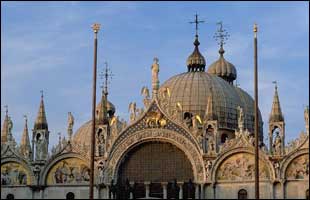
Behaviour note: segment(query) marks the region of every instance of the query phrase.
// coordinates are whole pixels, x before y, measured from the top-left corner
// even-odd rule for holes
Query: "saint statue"
[[[152,65],[151,69],[152,71],[152,81],[153,89],[156,89],[154,90],[158,89],[159,83],[158,75],[159,71],[159,65],[158,63],[159,59],[155,57],[153,60],[154,62]]]
[[[238,122],[238,127],[240,131],[242,131],[244,126],[244,115],[242,107],[238,106],[237,109],[239,113]]]
[[[70,113],[72,112],[68,112],[68,129],[73,129],[74,122],[74,118],[72,114]]]
[[[280,135],[279,137],[279,132],[276,132],[276,134],[273,145],[274,149],[274,153],[279,155],[280,153],[281,155],[281,143],[282,143]]]
[[[131,102],[129,105],[130,117],[130,122],[131,122],[135,121],[136,117],[136,110],[137,112],[136,107],[136,103],[135,102]]]

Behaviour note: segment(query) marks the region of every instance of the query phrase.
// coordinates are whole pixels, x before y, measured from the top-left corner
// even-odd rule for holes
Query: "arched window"
[[[10,200],[14,200],[15,198],[13,194],[8,194],[6,198],[6,199]]]
[[[228,135],[224,133],[224,134],[221,135],[221,143],[225,143],[226,139],[227,141]]]
[[[306,192],[306,199],[309,200],[309,189],[307,189]]]
[[[70,200],[75,199],[75,196],[73,192],[68,192],[66,195],[66,199]]]
[[[247,199],[247,191],[245,189],[241,189],[240,191],[239,189],[238,195],[238,199]]]

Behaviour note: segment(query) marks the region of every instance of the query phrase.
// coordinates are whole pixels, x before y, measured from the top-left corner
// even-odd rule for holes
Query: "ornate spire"
[[[22,138],[20,146],[20,150],[21,154],[27,157],[30,157],[31,148],[29,136],[28,132],[27,117],[28,116],[24,115],[25,121],[24,132],[23,130]]]
[[[273,100],[272,108],[271,113],[269,118],[269,122],[282,122],[284,121],[284,117],[283,117],[280,105],[278,93],[277,88],[277,82],[275,81],[272,82],[275,84],[275,92]]]
[[[6,111],[5,117],[2,128],[1,135],[1,144],[3,144],[7,142],[8,140],[9,129],[8,126],[9,122],[8,111],[8,107],[6,104],[5,109],[6,107],[5,113]]]
[[[100,74],[102,79],[104,78],[104,82],[102,86],[101,85],[102,90],[102,94],[100,108],[98,114],[98,123],[101,124],[108,124],[108,110],[107,106],[108,102],[107,98],[108,94],[108,89],[109,79],[110,77],[110,80],[113,75],[108,67],[108,65],[106,61],[105,63],[105,67],[106,65],[105,71]]]
[[[41,100],[39,109],[36,121],[35,122],[34,128],[35,130],[42,129],[48,129],[48,125],[47,123],[45,110],[43,98],[43,90],[39,91],[41,92]]]
[[[216,120],[217,118],[216,114],[215,113],[213,102],[213,91],[211,86],[210,88],[210,95],[208,97],[207,103],[207,107],[205,115],[205,120],[209,121],[210,120]]]
[[[193,53],[188,57],[187,62],[188,71],[190,72],[190,71],[194,72],[195,71],[204,71],[205,69],[206,62],[205,59],[200,52],[198,47],[200,44],[199,40],[198,39],[198,25],[199,23],[203,23],[205,21],[198,20],[198,16],[196,13],[195,17],[195,21],[189,23],[195,23],[196,27],[196,32],[195,39],[194,43],[193,43],[195,47]]]

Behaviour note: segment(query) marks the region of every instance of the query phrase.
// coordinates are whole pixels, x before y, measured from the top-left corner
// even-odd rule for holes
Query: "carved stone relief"
[[[252,155],[248,153],[238,153],[233,155],[228,158],[222,163],[218,169],[217,174],[217,180],[241,181],[248,180],[254,180],[254,155]],[[259,175],[261,179],[266,179],[270,177],[269,171],[266,164],[260,160],[259,165]]]
[[[309,179],[309,157],[305,154],[294,159],[289,165],[287,169],[286,174],[287,179]]]

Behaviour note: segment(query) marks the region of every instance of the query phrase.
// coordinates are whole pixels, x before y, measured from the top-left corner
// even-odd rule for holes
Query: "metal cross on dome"
[[[198,20],[198,14],[196,13],[195,17],[195,21],[191,22],[188,22],[192,24],[195,23],[196,35],[198,35],[198,25],[199,23],[203,23],[206,21]]]

